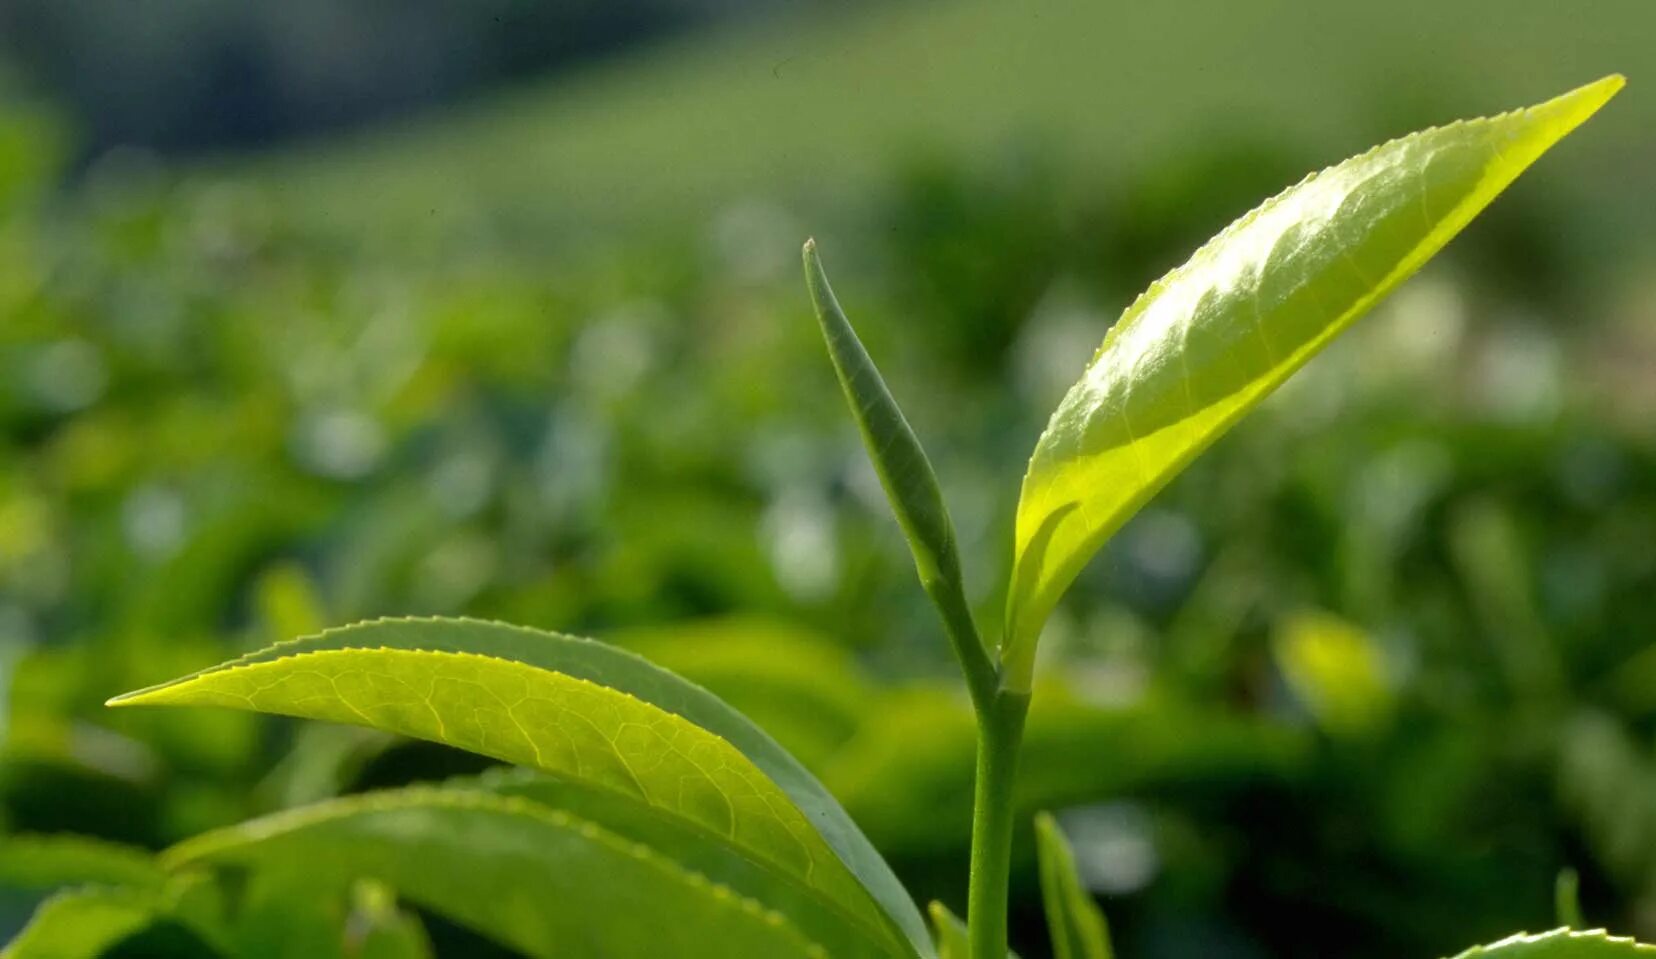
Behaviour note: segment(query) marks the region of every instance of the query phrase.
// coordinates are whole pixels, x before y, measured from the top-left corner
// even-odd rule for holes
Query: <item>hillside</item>
[[[756,195],[829,211],[886,169],[892,156],[923,150],[970,156],[1017,140],[1083,175],[1104,177],[1144,168],[1196,138],[1239,132],[1291,145],[1314,165],[1426,121],[1508,108],[1616,70],[1630,74],[1633,86],[1593,137],[1539,171],[1539,178],[1600,184],[1605,191],[1656,187],[1656,163],[1639,170],[1607,170],[1608,158],[1656,151],[1656,100],[1642,91],[1656,11],[1646,0],[1610,0],[1588,17],[1571,5],[1539,0],[1407,0],[1385,5],[1318,7],[1283,2],[1108,5],[1069,0],[1020,5],[974,0],[960,3],[911,3],[785,20],[652,49],[573,78],[337,143],[323,143],[227,169],[266,181],[294,214],[334,227],[417,230],[480,210],[539,226],[629,222],[640,216],[698,216],[732,199]],[[1604,215],[1656,219],[1650,204],[1609,203]]]

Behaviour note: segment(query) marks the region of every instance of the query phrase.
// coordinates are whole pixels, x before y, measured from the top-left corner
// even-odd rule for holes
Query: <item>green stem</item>
[[[979,735],[967,918],[971,959],[1005,959],[1008,952],[1008,892],[1012,832],[1014,823],[1013,791],[1017,762],[1029,701],[1028,694],[1001,690],[994,694],[988,706],[978,712]]]
[[[976,628],[957,575],[950,577],[922,577],[922,585],[939,612],[955,654],[964,672],[967,686],[975,709],[980,717],[992,708],[999,682],[998,671]]]

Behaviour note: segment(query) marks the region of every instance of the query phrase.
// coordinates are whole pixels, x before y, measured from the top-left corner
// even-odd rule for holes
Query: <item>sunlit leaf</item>
[[[1044,811],[1035,820],[1042,899],[1053,943],[1055,959],[1112,959],[1113,953],[1105,917],[1090,894],[1082,885],[1078,876],[1073,852],[1052,816]]]
[[[568,956],[699,955],[715,942],[720,955],[758,959],[826,956],[785,918],[652,850],[582,819],[522,798],[456,789],[412,788],[337,800],[201,835],[167,852],[166,859],[172,865],[208,864],[302,871],[322,884],[360,878],[380,880],[411,900],[537,959]]]
[[[1010,685],[1026,689],[1039,632],[1058,599],[1102,543],[1193,458],[1350,324],[1427,261],[1532,162],[1605,103],[1624,83],[1614,75],[1540,105],[1490,118],[1461,122],[1404,137],[1316,174],[1241,218],[1139,297],[1112,328],[1081,379],[1062,400],[1031,457],[1017,513],[1015,563],[1003,653]]]
[[[1561,929],[1536,935],[1517,935],[1493,944],[1475,947],[1459,954],[1455,959],[1646,959],[1656,955],[1656,946],[1641,944],[1631,939],[1611,936],[1601,930],[1580,932]]]
[[[278,646],[180,680],[118,698],[117,704],[218,705],[370,726],[458,747],[560,776],[723,840],[765,866],[793,877],[855,922],[877,934],[896,952],[932,952],[923,921],[882,860],[822,786],[763,733],[710,694],[631,654],[588,640],[469,620],[389,620],[355,626]]]

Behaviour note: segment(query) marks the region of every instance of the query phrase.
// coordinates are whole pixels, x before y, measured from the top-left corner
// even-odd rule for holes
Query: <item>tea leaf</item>
[[[1601,930],[1581,932],[1560,929],[1536,935],[1517,935],[1493,944],[1475,947],[1459,954],[1455,959],[1647,959],[1656,955],[1656,946],[1642,944],[1628,938],[1614,937]]]
[[[974,697],[983,701],[995,686],[994,668],[967,609],[955,534],[935,473],[917,438],[838,303],[829,284],[812,240],[805,244],[803,254],[807,283],[833,365],[871,460],[913,554],[921,583],[941,612]]]
[[[1236,221],[1138,298],[1109,332],[1085,373],[1060,403],[1032,454],[1016,515],[1015,562],[1002,657],[1009,687],[1026,689],[1040,629],[1061,595],[1107,538],[1191,460],[1354,321],[1428,260],[1539,156],[1603,105],[1624,83],[1613,75],[1535,107],[1415,133],[1313,175]]]
[[[1043,811],[1035,819],[1042,898],[1053,942],[1055,959],[1113,959],[1108,927],[1103,914],[1089,893],[1080,883],[1072,850],[1053,817]]]
[[[18,889],[47,889],[68,885],[91,884],[157,889],[163,885],[165,875],[149,852],[138,848],[84,836],[65,834],[40,835],[21,834],[0,837],[0,886]]]
[[[86,885],[60,891],[42,902],[21,932],[0,953],[1,959],[92,959],[127,941],[159,932],[158,941],[168,942],[166,955],[219,955],[224,952],[223,915],[218,890],[202,875],[185,875],[149,887]]]
[[[208,864],[284,870],[303,869],[321,883],[364,877],[386,883],[408,899],[538,959],[574,955],[698,955],[716,941],[721,955],[759,957],[825,957],[822,947],[807,941],[786,918],[637,843],[567,813],[520,798],[461,790],[418,787],[341,799],[204,834],[170,850],[164,858],[171,865]]]
[[[892,955],[893,946],[903,946],[880,935],[880,929],[859,923],[796,876],[752,860],[740,847],[625,803],[618,803],[609,795],[580,783],[559,780],[528,769],[496,769],[473,778],[454,781],[450,787],[520,798],[578,817],[623,838],[646,846],[656,853],[786,917],[807,938],[822,945],[834,956]]]
[[[40,905],[25,928],[0,953],[0,959],[95,959],[116,944],[163,918],[166,910],[159,894],[152,890],[89,887],[55,894]]]
[[[939,959],[971,959],[968,930],[964,923],[940,902],[934,901],[928,906],[938,945]]]
[[[755,861],[796,880],[902,954],[932,955],[923,921],[887,866],[824,788],[761,731],[706,692],[630,654],[589,640],[471,620],[387,620],[326,632],[111,701],[116,704],[218,705],[368,726],[447,744],[552,773],[730,844]]]
[[[923,581],[937,579],[960,581],[960,568],[953,527],[933,468],[913,431],[839,305],[824,272],[813,241],[806,242],[803,253],[807,283],[835,371],[877,473],[910,546]]]

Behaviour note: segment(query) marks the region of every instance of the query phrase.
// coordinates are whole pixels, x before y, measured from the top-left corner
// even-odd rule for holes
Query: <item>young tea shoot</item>
[[[385,619],[322,632],[112,700],[111,706],[217,706],[362,726],[463,749],[515,767],[446,782],[330,799],[197,836],[146,862],[70,847],[42,851],[93,879],[46,902],[4,955],[12,959],[93,957],[145,927],[169,925],[218,956],[263,955],[247,945],[272,929],[346,923],[351,954],[419,958],[432,948],[393,895],[532,958],[643,957],[1002,959],[1008,954],[1008,883],[1016,815],[1013,794],[1042,628],[1076,576],[1115,531],[1211,443],[1442,248],[1523,171],[1608,101],[1623,84],[1615,75],[1530,108],[1414,133],[1310,176],[1237,220],[1131,303],[1037,439],[1018,501],[1006,607],[991,632],[979,628],[941,487],[917,436],[835,298],[813,243],[804,246],[806,280],[833,366],[963,676],[977,718],[978,750],[966,921],[934,902],[925,916],[833,795],[761,728],[707,691],[634,654],[593,640],[467,619]],[[1055,819],[1043,813],[1034,824],[1041,888],[1057,959],[1113,959],[1110,930]],[[1656,956],[1656,947],[1581,929],[1572,886],[1558,912],[1571,928],[1512,937],[1461,954],[1468,959],[1631,959]]]

